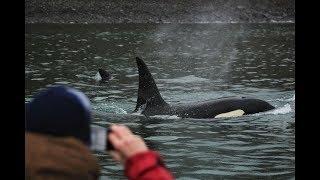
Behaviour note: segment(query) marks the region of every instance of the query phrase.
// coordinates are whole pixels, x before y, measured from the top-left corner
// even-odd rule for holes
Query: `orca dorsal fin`
[[[111,76],[111,74],[105,70],[100,68],[99,67],[98,72],[101,78],[101,81],[106,81],[110,80]]]
[[[156,84],[148,68],[142,59],[136,57],[137,67],[138,65],[139,78],[139,82],[138,95],[136,107],[134,111],[138,111],[141,106],[145,104],[148,106],[162,106],[167,104],[163,99],[160,94]]]

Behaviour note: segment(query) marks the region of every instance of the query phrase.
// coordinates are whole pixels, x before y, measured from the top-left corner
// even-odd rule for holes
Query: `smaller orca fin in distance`
[[[136,62],[138,67],[139,77],[139,82],[138,95],[136,107],[134,111],[134,112],[138,111],[141,106],[147,103],[147,106],[160,106],[167,105],[167,104],[163,99],[151,74],[147,66],[144,62],[143,60],[138,57],[136,57]]]
[[[111,79],[111,74],[110,73],[103,69],[100,69],[99,67],[98,72],[100,76],[100,78],[97,78],[101,81],[107,81]]]

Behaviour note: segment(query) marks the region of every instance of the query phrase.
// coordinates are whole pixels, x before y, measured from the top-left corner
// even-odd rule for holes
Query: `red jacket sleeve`
[[[130,158],[126,161],[125,168],[125,174],[129,180],[172,180],[174,179],[171,173],[165,166],[160,156],[157,152],[153,151],[149,151],[145,152],[139,153]]]

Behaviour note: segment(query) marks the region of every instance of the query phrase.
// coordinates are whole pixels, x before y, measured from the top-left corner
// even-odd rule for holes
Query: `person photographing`
[[[124,174],[129,179],[147,179],[154,180],[161,179],[165,180],[174,178],[170,171],[166,167],[159,153],[149,149],[142,138],[132,133],[127,126],[114,124],[109,127],[109,133],[105,132],[104,136],[97,136],[90,126],[91,120],[91,109],[90,102],[86,96],[81,92],[75,89],[64,86],[55,86],[42,91],[35,96],[32,101],[26,104],[26,126],[25,137],[26,141],[25,152],[26,179],[90,179],[94,180],[99,178],[100,174],[100,169],[97,158],[91,152],[92,147],[102,147],[95,144],[100,141],[104,143],[103,147],[107,147],[108,142],[114,147],[108,151],[114,160],[122,164],[124,168]]]

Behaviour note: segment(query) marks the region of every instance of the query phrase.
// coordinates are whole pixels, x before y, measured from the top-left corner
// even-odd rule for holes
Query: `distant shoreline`
[[[187,0],[183,1],[165,0],[152,1],[148,0],[107,0],[109,1],[93,0],[89,1],[85,0],[71,0],[67,1],[61,0],[51,0],[47,1],[39,0],[25,0],[25,23],[51,23],[74,24],[109,23],[154,23],[158,24],[175,23],[261,23],[295,23],[295,5],[293,0],[203,0]]]

